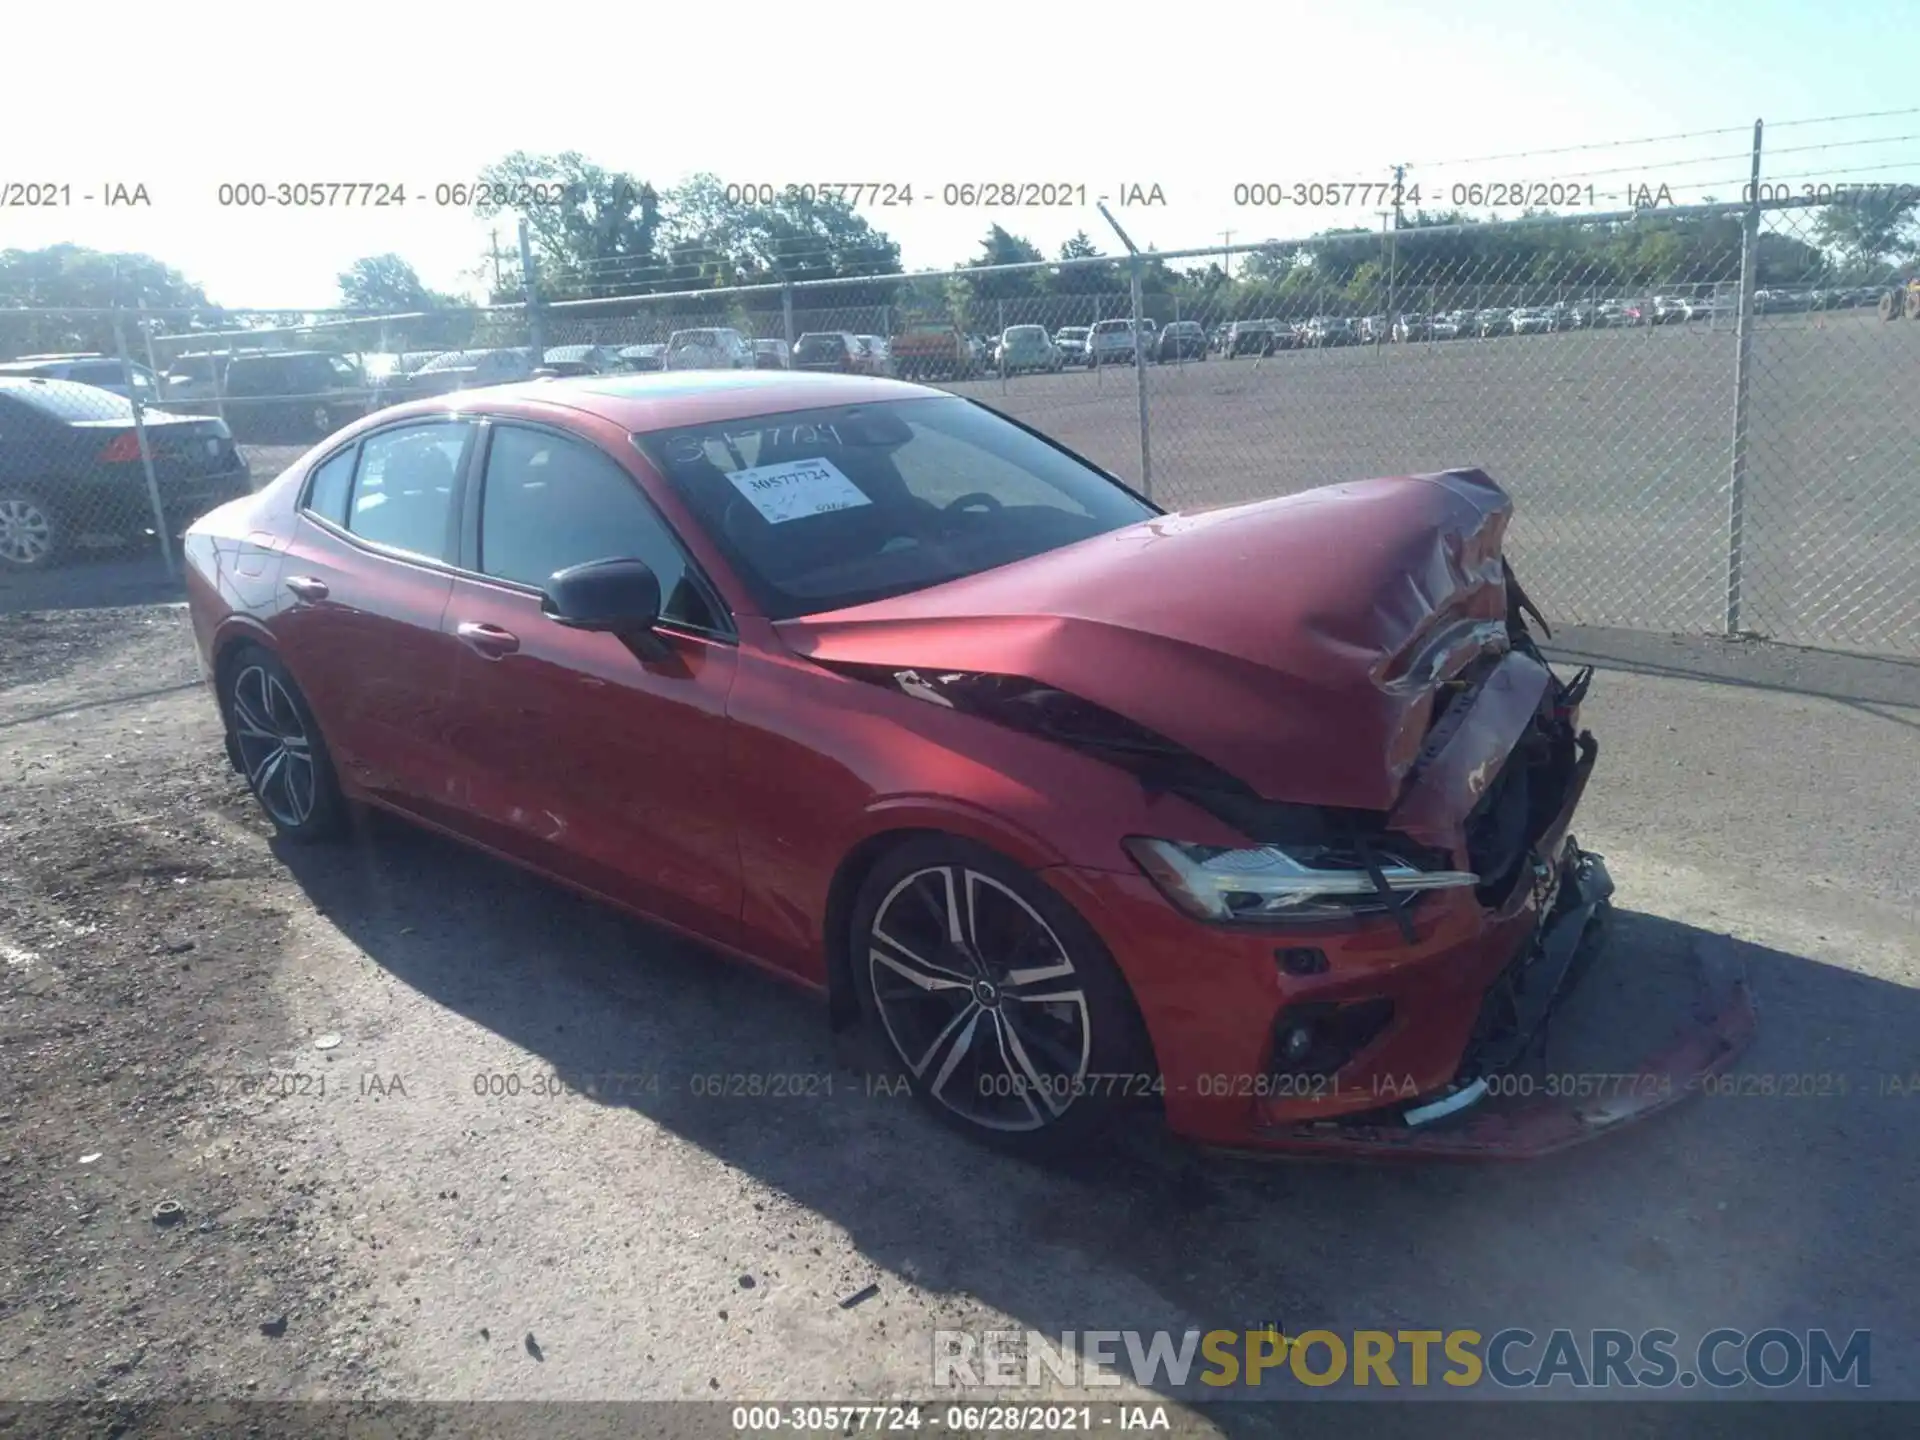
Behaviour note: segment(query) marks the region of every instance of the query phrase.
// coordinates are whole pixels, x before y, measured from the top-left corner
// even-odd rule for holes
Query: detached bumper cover
[[[1727,1068],[1750,1043],[1757,1025],[1756,1010],[1739,963],[1703,945],[1693,952],[1695,992],[1690,1011],[1681,1016],[1674,1039],[1625,1077],[1611,1077],[1595,1096],[1529,1100],[1521,1106],[1481,1109],[1485,1081],[1517,1056],[1469,1053],[1456,1086],[1443,1095],[1426,1096],[1387,1115],[1262,1128],[1253,1155],[1304,1154],[1436,1159],[1530,1159],[1590,1140],[1622,1125],[1661,1112],[1703,1088],[1703,1082]],[[1602,955],[1612,883],[1598,855],[1571,854],[1563,881],[1566,892],[1531,949],[1529,988],[1546,995],[1528,1028],[1539,1024]]]

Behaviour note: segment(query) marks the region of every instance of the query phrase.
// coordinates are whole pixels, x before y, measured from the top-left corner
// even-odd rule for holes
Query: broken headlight
[[[1479,877],[1469,872],[1421,869],[1386,851],[1370,850],[1362,855],[1325,847],[1284,848],[1275,844],[1236,849],[1133,836],[1123,842],[1129,854],[1172,903],[1197,918],[1213,921],[1299,921],[1340,919],[1391,911],[1406,903],[1414,892],[1475,886]]]

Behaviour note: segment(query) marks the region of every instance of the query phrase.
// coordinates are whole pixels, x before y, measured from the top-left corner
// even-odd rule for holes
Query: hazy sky
[[[58,242],[149,252],[186,272],[225,305],[311,307],[338,304],[335,276],[360,255],[397,250],[436,288],[468,290],[489,238],[472,216],[411,200],[403,209],[238,210],[217,204],[222,181],[393,181],[424,197],[512,150],[574,150],[664,187],[699,169],[736,182],[911,184],[916,203],[867,213],[901,243],[909,269],[967,259],[996,220],[1052,251],[1077,228],[1116,249],[1091,199],[1159,184],[1167,204],[1117,212],[1137,243],[1169,250],[1377,223],[1377,200],[1354,210],[1236,207],[1236,183],[1384,179],[1402,161],[1429,204],[1464,182],[1564,180],[1606,191],[1666,181],[1679,199],[1738,197],[1752,120],[1766,118],[1769,177],[1920,181],[1920,113],[1814,125],[1777,123],[1912,108],[1920,98],[1910,52],[1920,16],[1908,0],[1617,1],[1604,7],[1468,0],[1442,6],[1397,0],[1119,7],[1037,3],[934,8],[856,3],[462,5],[336,0],[325,7],[208,3],[172,10],[95,0],[79,8],[22,2],[11,15],[0,180],[71,183],[75,204],[55,209],[0,208],[0,249]],[[940,204],[944,185],[996,180],[1086,186],[1086,207],[993,211]],[[151,207],[113,210],[78,198],[113,182],[146,185]],[[1476,163],[1468,160],[1573,146],[1597,148]],[[1658,145],[1616,143],[1725,128]]]

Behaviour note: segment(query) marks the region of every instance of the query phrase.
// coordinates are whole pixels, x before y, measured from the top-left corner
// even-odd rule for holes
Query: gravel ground
[[[1706,1098],[1582,1150],[1524,1167],[1419,1169],[1228,1163],[1142,1133],[1106,1160],[1053,1169],[1010,1162],[965,1143],[836,1064],[813,1004],[638,925],[397,823],[376,823],[347,848],[279,853],[222,758],[179,608],[10,617],[0,628],[0,1058],[0,1398],[558,1399],[875,1397],[928,1391],[935,1329],[1250,1328],[1670,1326],[1689,1339],[1716,1325],[1871,1328],[1875,1390],[1916,1397],[1916,1243],[1906,1204],[1920,1160],[1920,1096],[1887,1093],[1920,1066],[1912,781],[1920,769],[1920,672],[1908,664],[1597,631],[1563,634],[1566,651],[1604,665],[1590,708],[1605,749],[1579,834],[1610,858],[1623,908],[1617,939],[1557,1057],[1619,1053],[1653,1036],[1690,948],[1702,940],[1737,948],[1763,1006],[1745,1075],[1845,1077],[1846,1095]],[[714,1100],[699,1078],[751,1073],[811,1077],[809,1098]],[[1213,1408],[1202,1424],[1250,1434],[1231,1408]]]

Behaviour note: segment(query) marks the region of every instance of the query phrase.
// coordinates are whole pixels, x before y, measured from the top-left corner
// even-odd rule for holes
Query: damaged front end
[[[1405,796],[1388,821],[1443,845],[1476,876],[1475,899],[1493,916],[1531,914],[1536,920],[1524,943],[1487,988],[1456,1072],[1445,1086],[1401,1096],[1386,1088],[1386,1104],[1324,1120],[1289,1120],[1262,1128],[1260,1153],[1336,1153],[1461,1158],[1530,1158],[1571,1146],[1677,1103],[1735,1060],[1755,1033],[1756,1013],[1742,973],[1694,955],[1689,1008],[1666,1045],[1623,1072],[1556,1077],[1555,1093],[1538,1095],[1513,1079],[1544,1058],[1552,1023],[1609,946],[1614,883],[1600,854],[1582,849],[1568,829],[1598,758],[1599,743],[1579,725],[1579,708],[1593,679],[1590,666],[1564,682],[1553,672],[1525,624],[1524,611],[1547,628],[1508,569],[1510,652],[1479,663],[1447,688]],[[1513,713],[1532,687],[1516,681],[1500,688],[1495,678],[1521,664],[1536,667],[1547,681],[1516,741],[1505,744]],[[1434,796],[1460,784],[1463,765],[1483,788],[1463,820],[1449,821]],[[1489,735],[1505,757],[1486,770]],[[1525,1104],[1492,1103],[1518,1095]]]
[[[1606,948],[1613,884],[1601,857],[1580,848],[1569,831],[1600,750],[1579,719],[1593,671],[1557,676],[1527,622],[1551,634],[1500,550],[1509,507],[1503,492],[1480,472],[1451,472],[1267,501],[1226,522],[1171,518],[1111,540],[1133,581],[1123,586],[1087,550],[1045,556],[932,593],[780,625],[795,650],[827,668],[1096,757],[1222,821],[1244,844],[1193,844],[1193,836],[1120,836],[1123,850],[1169,904],[1220,937],[1256,937],[1271,950],[1271,1007],[1248,1015],[1263,1030],[1236,1057],[1259,1070],[1239,1122],[1188,1118],[1193,1135],[1243,1134],[1256,1152],[1523,1157],[1567,1146],[1675,1102],[1737,1056],[1754,1029],[1752,1002],[1738,979],[1702,975],[1692,1010],[1672,1044],[1599,1096],[1562,1096],[1527,1107],[1492,1103],[1499,1080],[1538,1060],[1552,1021]]]

